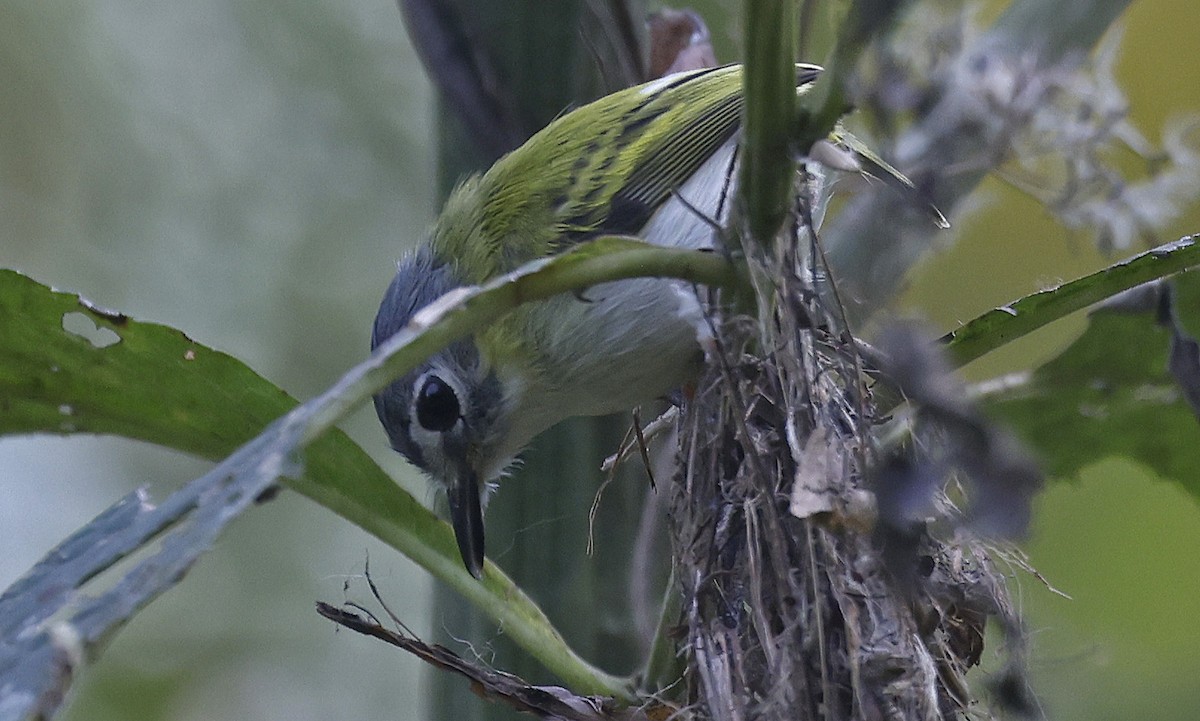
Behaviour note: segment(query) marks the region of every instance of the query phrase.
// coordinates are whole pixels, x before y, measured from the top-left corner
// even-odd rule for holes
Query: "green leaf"
[[[198,344],[179,331],[95,307],[74,295],[55,291],[13,271],[0,269],[0,433],[105,433],[143,440],[214,459],[229,455],[298,403],[236,359]],[[25,691],[30,704],[61,697],[55,684],[69,682],[69,675],[56,672],[62,656],[45,621],[59,609],[74,606],[75,612],[57,621],[72,623],[82,650],[90,656],[136,611],[175,583],[231,518],[249,506],[251,498],[291,466],[286,459],[297,446],[262,442],[252,453],[235,456],[162,503],[151,506],[139,495],[128,497],[75,534],[0,597],[0,634],[14,658],[0,653],[0,678]],[[303,451],[303,472],[288,485],[370,531],[440,577],[463,575],[451,530],[390,479],[355,443],[335,428]],[[138,566],[102,596],[85,601],[74,592],[93,577],[170,527],[174,544]],[[536,607],[518,592],[512,603],[497,592],[492,602],[505,602],[553,637],[548,621],[537,618]],[[245,475],[248,497],[231,503],[215,492]],[[276,451],[284,461],[270,466],[270,476],[254,468]]]
[[[1200,264],[1200,245],[1196,241],[1198,236],[1188,236],[1174,242],[1162,245],[1089,275],[1051,289],[1032,294],[1003,307],[994,309],[972,320],[944,337],[951,357],[958,365],[962,365],[1067,315],[1146,282],[1165,277]]]
[[[228,455],[298,404],[296,400],[234,358],[195,342],[179,331],[162,325],[142,322],[97,307],[70,293],[56,292],[16,272],[0,268],[0,434],[47,432],[59,434],[88,433],[110,434],[142,440],[216,460]],[[304,454],[304,475],[288,485],[379,535],[386,531],[392,544],[414,558],[442,555],[455,560],[454,544],[448,527],[391,480],[374,461],[341,431],[334,430],[312,444]]]
[[[539,608],[489,561],[480,583],[462,568],[450,528],[393,483],[358,447],[333,427],[348,412],[439,348],[481,329],[519,304],[608,281],[645,276],[669,276],[712,285],[731,285],[740,278],[720,254],[661,248],[625,238],[607,237],[588,242],[561,256],[534,262],[480,287],[462,287],[435,302],[326,392],[301,406],[236,360],[201,346],[177,331],[98,308],[70,294],[55,292],[15,272],[0,270],[0,432],[114,433],[215,457],[258,431],[274,414],[292,408],[206,474],[154,507],[137,494],[127,497],[65,541],[0,598],[0,685],[21,689],[30,706],[21,713],[30,717],[53,709],[35,704],[60,697],[72,673],[62,668],[57,638],[69,624],[81,654],[90,655],[135,612],[175,583],[232,519],[277,478],[354,522],[409,556],[496,620],[514,640],[580,692],[632,698],[628,681],[592,668],[567,646]],[[138,563],[99,597],[77,599],[76,589],[152,539],[159,550]],[[61,611],[55,632],[44,622]]]
[[[1193,497],[1200,497],[1200,424],[1168,368],[1171,330],[1159,323],[1154,307],[1138,313],[1101,308],[1091,313],[1087,330],[1061,354],[1033,372],[1026,380],[985,398],[987,410],[1011,423],[1030,444],[1039,450],[1048,473],[1060,477],[1075,477],[1083,467],[1109,456],[1126,456],[1181,484]],[[1178,312],[1185,320],[1200,317],[1200,278],[1186,273],[1174,280]]]

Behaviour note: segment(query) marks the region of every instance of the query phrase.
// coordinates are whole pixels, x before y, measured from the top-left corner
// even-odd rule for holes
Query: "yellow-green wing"
[[[741,66],[733,65],[675,75],[624,91],[622,99],[628,106],[611,140],[618,153],[615,160],[598,153],[580,161],[581,169],[577,179],[599,198],[609,198],[608,202],[590,202],[586,192],[561,220],[558,247],[602,234],[636,234],[657,210],[675,192],[739,129],[743,104]],[[797,65],[797,88],[807,88],[821,70],[817,66]],[[609,163],[614,163],[621,171],[612,174]]]
[[[467,180],[449,199],[432,238],[440,257],[459,261],[460,274],[469,282],[481,282],[530,260],[559,252],[574,243],[604,234],[637,234],[660,206],[690,178],[739,129],[743,104],[741,65],[730,65],[676,74],[614,93],[561,116],[497,163],[482,176]],[[830,139],[862,158],[863,168],[910,195],[917,193],[909,181],[849,135],[839,131]],[[822,71],[818,66],[797,64],[797,92],[805,91]]]
[[[481,177],[464,182],[448,202],[433,239],[443,258],[471,258],[460,265],[474,283],[533,259],[561,251],[565,246],[602,234],[636,234],[656,211],[738,128],[743,103],[740,66],[732,65],[677,74],[618,92],[561,116],[497,163]],[[808,85],[820,71],[814,66],[798,66],[798,85]]]

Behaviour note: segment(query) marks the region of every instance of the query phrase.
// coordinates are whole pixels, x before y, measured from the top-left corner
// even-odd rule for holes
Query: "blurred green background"
[[[6,0],[0,17],[0,264],[137,317],[176,326],[202,342],[235,355],[300,398],[308,398],[365,355],[374,310],[402,249],[418,239],[434,214],[433,96],[391,0],[205,0],[172,4],[130,0]],[[312,611],[313,600],[342,601],[344,583],[360,574],[369,553],[374,576],[394,611],[423,636],[442,624],[428,600],[429,578],[397,554],[305,499],[287,494],[244,517],[178,587],[137,617],[76,688],[67,719],[228,719],[423,718],[425,704],[417,662],[382,644],[335,631]],[[1050,719],[1200,718],[1200,506],[1178,488],[1125,461],[1107,459],[1070,481],[1056,482],[1038,499],[1034,533],[1024,546],[1037,568],[1073,601],[1048,593],[1035,579],[1020,575],[1013,592],[1029,619],[1036,687]],[[109,438],[21,438],[0,440],[0,585],[7,586],[61,538],[135,486],[148,483],[157,498],[204,470],[202,462],[143,445]],[[957,244],[915,272],[905,303],[944,329],[1002,302],[1103,265],[1086,238],[1067,234],[1034,203],[999,181],[988,181],[971,216],[955,218]],[[1194,52],[1200,5],[1191,0],[1135,3],[1125,18],[1119,73],[1138,126],[1154,142],[1166,122],[1200,112],[1200,67]],[[1024,366],[1058,348],[1082,327],[1077,317],[1062,322],[1008,352],[967,369],[974,379]],[[346,430],[420,498],[430,498],[423,482],[389,452],[369,408],[347,423]],[[733,12],[698,2],[720,44],[736,34]],[[1161,240],[1200,230],[1198,205]],[[362,583],[353,584],[350,598],[361,600]]]

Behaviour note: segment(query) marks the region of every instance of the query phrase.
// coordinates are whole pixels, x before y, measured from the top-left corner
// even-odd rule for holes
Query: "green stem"
[[[709,286],[737,288],[745,283],[722,254],[660,247],[621,237],[600,237],[555,258],[531,262],[517,271],[480,286],[457,289],[433,304],[439,308],[435,313],[419,312],[424,326],[414,328],[415,322],[380,346],[369,359],[351,370],[316,400],[303,436],[305,444],[331,427],[375,393],[451,342],[482,330],[519,305],[613,281],[641,277],[675,278]]]
[[[1152,249],[1097,272],[1062,285],[1027,296],[1011,304],[989,311],[943,337],[954,362],[961,366],[1067,315],[1146,282],[1165,277],[1200,264],[1200,245],[1196,242],[1200,235],[1193,235]]]
[[[679,611],[680,598],[675,582],[673,566],[665,589],[657,625],[645,668],[643,686],[654,693],[669,688],[681,679],[685,670],[683,662],[677,652],[675,641],[671,637],[671,632]]]
[[[659,247],[621,237],[606,237],[590,241],[561,256],[534,262],[483,286],[457,289],[425,309],[409,326],[380,346],[371,358],[352,369],[329,390],[292,411],[269,431],[282,434],[298,433],[301,445],[312,442],[377,392],[425,358],[455,340],[481,330],[520,305],[607,282],[638,277],[671,277],[711,286],[736,286],[743,281],[722,254]],[[506,634],[577,692],[609,695],[626,700],[633,700],[632,680],[604,673],[574,653],[536,604],[490,561],[485,562],[483,580],[478,582],[465,571],[450,543],[437,546],[413,540],[413,529],[388,521],[382,513],[358,512],[353,517],[367,529],[406,554],[499,623]]]
[[[752,241],[765,248],[771,243],[783,222],[792,194],[794,163],[789,148],[789,126],[796,104],[796,71],[792,45],[794,38],[794,9],[790,0],[757,0],[749,3],[746,10],[745,43],[747,54],[743,76],[745,99],[744,137],[739,206],[744,213]]]
[[[889,25],[906,3],[901,0],[856,0],[851,6],[839,29],[837,41],[821,75],[810,92],[801,97],[796,114],[792,140],[803,154],[816,142],[830,136],[838,122],[852,107],[846,95],[847,80],[856,69],[860,57],[868,42]]]

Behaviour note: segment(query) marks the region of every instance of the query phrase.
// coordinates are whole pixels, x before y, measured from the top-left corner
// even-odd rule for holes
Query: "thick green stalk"
[[[503,483],[487,512],[489,551],[530,596],[537,600],[575,652],[606,668],[631,670],[639,661],[637,640],[629,637],[628,602],[621,568],[637,519],[643,486],[635,482],[620,482],[606,491],[597,530],[597,554],[585,556],[587,510],[599,481],[598,463],[619,441],[626,421],[619,419],[578,419],[565,422],[541,435],[525,455],[523,466]],[[504,81],[508,98],[531,133],[570,106],[592,98],[599,92],[592,55],[580,30],[585,13],[583,1],[503,0],[489,3],[453,2],[480,46],[475,51],[485,54]],[[447,587],[437,587],[433,625],[446,643],[449,636],[471,640],[479,650],[494,651],[494,665],[537,682],[551,681],[542,663],[513,643],[508,630],[478,612]],[[494,160],[493,154],[473,152],[473,140],[448,110],[442,110],[439,171],[442,193],[465,174],[484,168]],[[509,719],[517,716],[511,709],[478,701],[458,678],[434,671],[434,717],[444,719]]]
[[[746,100],[745,104],[743,157],[740,192],[742,210],[753,242],[765,245],[771,243],[783,222],[792,194],[794,163],[790,150],[789,132],[796,101],[796,74],[792,44],[794,40],[794,8],[791,0],[754,0],[747,5],[744,41],[747,53],[743,78]]]

